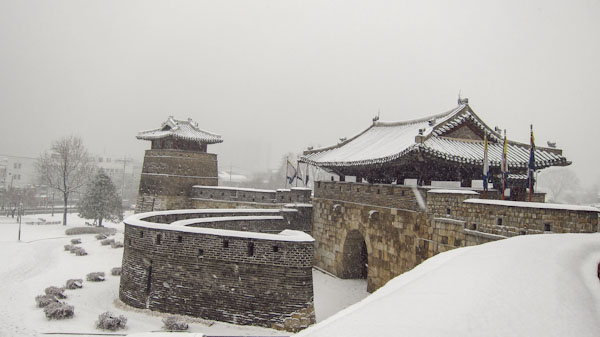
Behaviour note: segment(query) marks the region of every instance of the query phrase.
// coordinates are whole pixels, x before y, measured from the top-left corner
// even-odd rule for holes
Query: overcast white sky
[[[332,145],[342,136],[351,136],[368,127],[379,109],[383,120],[405,120],[439,113],[454,108],[459,90],[470,99],[471,107],[491,126],[507,127],[509,138],[527,143],[529,124],[533,123],[538,145],[555,140],[579,175],[598,181],[598,99],[600,95],[600,0],[560,1],[261,1],[56,1],[0,0],[0,153],[36,157],[55,139],[73,133],[82,136],[90,152],[112,156],[130,155],[141,160],[148,143],[134,139],[138,131],[157,127],[170,115],[183,119],[190,117],[198,121],[201,128],[221,134],[226,142],[208,148],[219,155],[220,165],[254,169],[274,167],[281,156],[288,151],[299,152],[310,145]]]

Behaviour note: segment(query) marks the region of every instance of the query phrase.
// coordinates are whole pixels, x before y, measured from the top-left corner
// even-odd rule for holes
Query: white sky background
[[[55,139],[73,133],[81,136],[91,152],[113,156],[131,155],[141,160],[150,143],[134,139],[138,131],[157,127],[170,115],[183,119],[191,117],[199,122],[201,128],[223,135],[225,143],[208,147],[210,152],[218,153],[221,170],[233,166],[254,170],[274,167],[285,152],[302,150],[310,145],[333,146],[340,137],[353,135],[368,127],[379,109],[383,120],[406,120],[443,112],[455,107],[458,91],[470,99],[471,107],[490,125],[508,129],[508,138],[528,143],[529,124],[533,123],[538,146],[556,140],[580,177],[598,181],[598,99],[600,95],[600,1],[306,1],[12,1],[0,0],[0,153],[36,157]]]

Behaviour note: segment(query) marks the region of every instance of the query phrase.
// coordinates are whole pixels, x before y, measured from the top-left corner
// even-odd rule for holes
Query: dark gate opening
[[[351,279],[366,279],[368,275],[368,252],[366,243],[361,233],[357,230],[353,230],[347,235],[343,250],[343,267],[342,278]]]

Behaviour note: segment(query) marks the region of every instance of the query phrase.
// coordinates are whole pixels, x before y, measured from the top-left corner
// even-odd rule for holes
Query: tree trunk
[[[67,218],[68,206],[67,208],[68,202],[68,194],[65,193],[64,196],[64,205],[63,222],[63,226],[66,226],[67,224]]]

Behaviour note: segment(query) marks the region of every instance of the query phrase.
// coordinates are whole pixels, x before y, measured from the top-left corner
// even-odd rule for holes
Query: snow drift
[[[600,234],[551,234],[523,236],[494,242],[478,246],[456,249],[433,257],[409,272],[397,277],[365,299],[320,323],[301,332],[297,336],[517,336],[598,336],[600,329],[600,281],[597,276],[598,264],[600,260]]]

